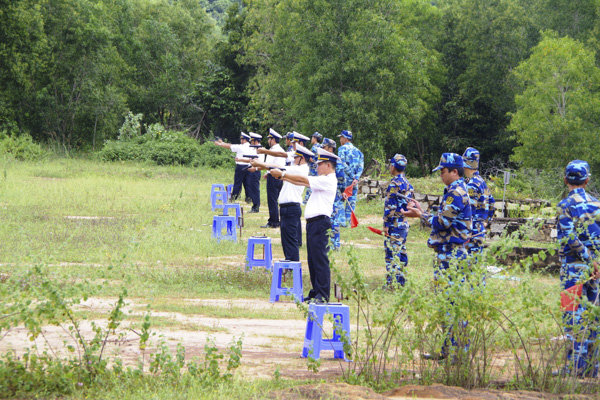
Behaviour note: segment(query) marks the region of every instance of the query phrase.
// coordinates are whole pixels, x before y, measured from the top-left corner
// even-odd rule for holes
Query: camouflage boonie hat
[[[337,146],[336,142],[333,140],[329,138],[324,138],[322,142],[322,145],[325,146],[336,148]]]
[[[407,160],[404,155],[399,154],[395,154],[389,161],[397,170],[402,171],[406,168],[407,164]]]
[[[433,172],[437,171],[443,168],[449,168],[453,169],[460,168],[464,168],[463,160],[461,156],[455,153],[443,153],[440,159],[439,165],[431,171]]]
[[[565,177],[570,181],[576,183],[582,183],[590,176],[591,176],[589,164],[585,161],[581,160],[574,160],[569,163],[565,169]]]
[[[351,140],[353,139],[353,135],[351,131],[347,130],[342,130],[341,134],[337,136],[340,137],[345,137],[347,139]]]
[[[464,167],[470,169],[477,170],[479,167],[480,154],[479,151],[474,148],[470,147],[468,147],[465,151],[463,155]]]

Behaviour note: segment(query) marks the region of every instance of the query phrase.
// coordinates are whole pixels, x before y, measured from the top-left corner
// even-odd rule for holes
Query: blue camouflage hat
[[[407,164],[407,160],[404,155],[399,154],[397,154],[388,161],[399,171],[403,171],[406,168]]]
[[[315,137],[319,140],[320,140],[324,137],[318,132],[314,132],[311,137]]]
[[[344,137],[350,140],[352,140],[353,136],[352,132],[348,130],[342,130],[341,134],[337,136],[340,137]]]
[[[284,138],[287,140],[291,140],[289,141],[293,140],[293,133],[291,132],[287,132],[285,136],[284,134]]]
[[[572,160],[567,166],[565,170],[565,176],[568,181],[576,183],[582,183],[590,176],[591,176],[589,164],[585,161],[581,160]]]
[[[443,168],[449,168],[453,169],[458,168],[464,168],[463,160],[461,156],[455,153],[443,153],[440,159],[439,165],[431,171],[433,172],[437,171]]]
[[[322,144],[324,146],[326,146],[336,148],[337,146],[336,142],[333,140],[328,138],[324,138]]]
[[[479,151],[474,148],[470,147],[468,147],[465,151],[463,155],[464,167],[470,169],[477,170],[479,167],[480,154]]]

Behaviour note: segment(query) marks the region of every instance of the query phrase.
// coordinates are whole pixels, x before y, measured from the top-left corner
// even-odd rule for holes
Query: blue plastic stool
[[[253,236],[248,239],[248,243],[246,259],[246,270],[252,270],[253,267],[263,267],[268,270],[272,270],[273,265],[272,256],[271,237],[255,237]],[[263,245],[263,258],[261,259],[255,257],[255,245]]]
[[[273,270],[270,300],[271,303],[278,301],[280,296],[286,296],[290,295],[295,297],[299,302],[303,302],[303,292],[302,271],[300,262],[284,261],[280,262],[275,262],[273,266]],[[285,269],[291,269],[293,272],[293,287],[282,287],[282,275]]]
[[[228,198],[231,198],[231,195],[233,188],[234,185],[232,184],[230,184],[226,186],[226,190],[228,194]]]
[[[223,208],[223,205],[227,204],[228,200],[227,191],[223,190],[216,190],[211,192],[211,205],[212,211]]]
[[[231,210],[235,210],[235,216],[237,220],[237,225],[238,227],[242,227],[242,209],[240,204],[236,203],[232,204],[224,204],[222,208],[223,208],[223,215],[230,215]]]
[[[216,191],[226,191],[226,185],[222,184],[212,184],[211,189],[211,194]]]
[[[213,220],[212,233],[212,237],[217,239],[219,243],[221,239],[237,241],[237,221],[235,216],[214,216]],[[226,234],[223,233],[223,228],[227,229],[226,230]]]
[[[347,362],[351,361],[346,356],[343,350],[343,343],[340,339],[340,329],[344,332],[345,336],[350,340],[350,328],[349,307],[341,304],[318,304],[312,303],[309,306],[304,344],[302,354],[302,358],[306,358],[310,355],[313,359],[319,359],[321,350],[334,350],[334,358],[339,359],[343,358]],[[333,314],[334,320],[334,330],[332,339],[323,339],[323,322],[325,314]]]

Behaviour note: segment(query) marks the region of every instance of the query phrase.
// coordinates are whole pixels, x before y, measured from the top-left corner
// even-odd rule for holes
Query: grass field
[[[67,285],[85,281],[97,284],[92,295],[96,299],[109,301],[116,298],[125,288],[133,310],[123,318],[133,327],[140,327],[147,304],[155,315],[154,328],[159,331],[184,331],[206,335],[229,334],[233,328],[205,320],[243,319],[262,321],[294,321],[301,326],[306,317],[294,306],[269,307],[270,276],[260,269],[244,272],[246,240],[249,236],[263,234],[273,238],[274,259],[283,258],[278,231],[259,228],[268,218],[264,182],[261,188],[261,213],[245,215],[241,240],[235,243],[225,241],[218,243],[211,238],[212,213],[209,200],[211,183],[231,183],[234,170],[206,170],[125,163],[108,164],[82,159],[61,159],[37,163],[17,162],[5,163],[0,180],[0,274],[17,275],[36,265],[41,266],[55,280]],[[285,373],[285,367],[269,366],[272,380],[246,373],[233,385],[216,386],[208,390],[189,381],[184,392],[150,376],[137,384],[120,382],[107,392],[94,387],[80,396],[93,394],[95,398],[113,398],[118,395],[127,398],[228,398],[261,396],[263,392],[322,378],[317,374]],[[361,225],[354,229],[342,229],[343,250],[332,254],[332,262],[339,273],[332,279],[353,281],[352,263],[356,264],[364,276],[363,289],[366,293],[377,293],[385,280],[383,239],[370,232],[365,226],[381,227],[383,202],[360,200],[356,212]],[[527,287],[529,295],[536,297],[531,307],[541,312],[540,303],[556,310],[558,295],[558,278],[553,276],[516,269],[510,273],[521,281],[488,279],[487,290],[496,298],[499,307],[511,303],[511,296],[515,296],[514,310],[522,308],[524,294],[515,288]],[[407,244],[409,259],[408,279],[415,294],[426,298],[431,291],[432,253],[426,246],[428,232],[413,222]],[[303,341],[267,332],[270,344],[256,345],[268,351],[276,351],[278,339],[291,355],[298,353]],[[77,310],[80,318],[97,319],[109,313],[105,308]],[[534,337],[548,337],[555,331],[548,313],[544,329],[529,333]],[[430,192],[441,185],[432,179],[413,181],[416,191],[420,184]],[[330,372],[327,379],[339,379],[342,371],[334,361],[323,368]],[[509,351],[507,343],[498,343],[498,351]],[[306,250],[301,248],[301,258],[305,266]],[[357,304],[350,302],[354,314],[358,314]],[[304,267],[304,283],[308,284],[308,272]]]

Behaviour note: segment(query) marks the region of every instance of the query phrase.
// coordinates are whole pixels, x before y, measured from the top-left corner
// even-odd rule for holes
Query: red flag
[[[357,217],[356,217],[354,212],[352,209],[351,214],[351,228],[354,228],[358,226],[359,224]]]
[[[370,226],[366,227],[373,232],[379,235],[383,235],[383,232],[381,230],[374,228]]]
[[[579,305],[579,300],[582,294],[583,284],[577,284],[561,292],[561,307],[563,311],[576,311]]]
[[[352,184],[345,189],[343,195],[344,193],[344,198],[346,199],[352,196],[353,188],[355,186],[355,182],[352,183]]]

